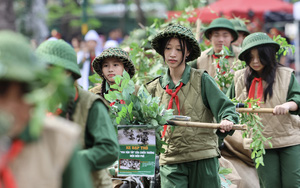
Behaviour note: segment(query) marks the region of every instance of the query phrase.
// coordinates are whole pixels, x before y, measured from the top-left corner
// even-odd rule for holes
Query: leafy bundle
[[[217,58],[215,63],[218,63],[220,68],[217,68],[216,73],[217,73],[214,79],[219,86],[221,90],[225,93],[226,93],[229,87],[233,80],[234,76],[234,71],[235,71],[239,70],[245,67],[245,63],[237,60],[233,63],[233,67],[230,67],[230,65],[228,59],[226,59],[226,55],[227,56],[231,53],[228,47],[224,46],[221,48],[223,48],[221,52],[220,51],[221,56],[218,59]]]
[[[30,134],[34,137],[38,137],[41,129],[41,125],[44,117],[45,117],[46,111],[50,112],[54,112],[60,103],[62,103],[68,100],[68,93],[72,92],[73,84],[72,80],[67,76],[62,68],[58,67],[53,67],[45,71],[38,76],[40,78],[33,84],[35,89],[33,91],[26,95],[26,100],[35,106],[29,125]]]
[[[173,109],[165,110],[164,105],[159,105],[160,101],[158,97],[152,97],[146,90],[142,85],[135,95],[135,86],[128,73],[125,70],[123,73],[123,77],[119,75],[115,76],[115,84],[110,87],[114,90],[110,90],[105,96],[105,99],[110,102],[111,110],[111,118],[113,121],[114,125],[147,125],[147,127],[156,130],[156,142],[157,148],[156,152],[157,154],[165,152],[161,146],[166,143],[160,139],[160,131],[164,128],[160,125],[166,124],[169,119],[173,118]]]
[[[267,142],[269,143],[270,147],[272,147],[272,145],[270,141],[271,137],[267,138],[262,134],[264,125],[261,122],[261,118],[255,113],[241,113],[240,116],[240,123],[243,124],[247,124],[248,128],[247,130],[243,132],[243,138],[252,138],[252,141],[250,145],[250,149],[252,150],[251,157],[251,158],[255,160],[256,166],[257,169],[260,165],[264,166],[263,157],[263,156],[266,152],[265,153],[264,143]],[[237,101],[236,99],[232,99],[234,103],[241,103],[241,102],[245,104],[245,107],[248,107],[248,104],[251,104],[252,108],[255,109],[261,108],[257,105],[258,99],[247,99],[244,101]]]

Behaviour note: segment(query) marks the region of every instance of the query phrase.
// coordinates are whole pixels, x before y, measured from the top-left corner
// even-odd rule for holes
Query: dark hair
[[[106,91],[106,81],[107,83],[106,79],[103,79],[101,86],[101,91],[100,96],[104,97],[104,95]]]
[[[163,54],[163,58],[165,62],[164,52],[167,45],[172,38],[177,38],[179,40],[181,52],[182,52],[182,59],[180,64],[182,63],[184,59],[183,59],[185,55],[185,47],[188,49],[186,50],[190,52],[191,55],[192,51],[191,44],[185,40],[185,39],[174,36],[171,37],[163,38],[161,42],[160,54]],[[190,56],[188,56],[186,60],[186,62],[190,61]]]
[[[248,66],[247,67],[245,74],[245,83],[247,91],[248,92],[249,92],[252,81],[254,77],[259,77],[259,75],[249,66],[252,58],[251,51],[253,49],[257,49],[259,57],[261,64],[265,66],[264,67],[261,76],[262,79],[267,82],[267,85],[263,92],[264,100],[265,102],[267,99],[268,94],[270,98],[272,97],[273,93],[273,85],[275,78],[276,74],[276,70],[279,66],[283,66],[277,62],[276,59],[276,50],[273,46],[269,45],[261,45],[256,47],[255,47],[248,50],[244,56],[245,61]]]
[[[31,90],[28,84],[26,83],[16,82],[8,80],[0,80],[0,96],[1,96],[5,95],[7,91],[11,85],[11,84],[16,83],[18,83],[20,86],[20,90],[22,95],[30,92]]]

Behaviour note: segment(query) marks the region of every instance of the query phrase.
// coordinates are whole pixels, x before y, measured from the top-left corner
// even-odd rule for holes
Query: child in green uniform
[[[161,183],[162,187],[178,187],[182,188],[187,187],[220,187],[220,181],[218,173],[219,165],[217,158],[220,154],[218,147],[218,139],[216,131],[226,135],[231,129],[233,124],[238,122],[238,116],[235,112],[235,106],[218,88],[213,79],[203,70],[195,70],[185,63],[198,58],[201,52],[197,41],[190,30],[180,25],[170,25],[161,32],[156,35],[152,41],[151,45],[164,59],[168,67],[168,74],[157,78],[147,84],[146,87],[150,94],[161,99],[161,103],[170,109],[174,109],[174,114],[190,116],[192,121],[201,122],[213,122],[213,117],[222,124],[220,130],[202,128],[180,127],[176,127],[173,132],[170,126],[165,126],[162,134],[162,138],[168,145],[163,146],[166,152],[160,154],[160,167]]]
[[[300,86],[296,79],[292,69],[283,66],[277,63],[276,58],[276,52],[279,50],[280,46],[270,38],[267,34],[258,32],[249,35],[245,39],[242,45],[242,50],[239,56],[239,59],[246,62],[247,66],[246,68],[236,72],[234,77],[234,81],[228,93],[232,99],[234,96],[238,100],[244,100],[249,97],[250,98],[258,99],[262,102],[259,106],[263,107],[274,108],[273,114],[258,114],[262,119],[262,123],[264,126],[263,135],[267,138],[272,136],[271,142],[273,147],[271,148],[268,143],[265,143],[266,153],[264,156],[264,166],[260,166],[257,170],[260,181],[261,187],[271,188],[300,187],[300,165],[299,161],[300,155],[300,121],[299,116],[300,112],[299,108],[300,102]]]
[[[126,70],[129,74],[131,78],[133,77],[135,73],[135,69],[133,64],[129,57],[128,53],[123,50],[120,48],[110,48],[105,50],[100,54],[100,55],[95,58],[92,64],[94,69],[96,72],[103,80],[102,84],[91,89],[90,91],[94,93],[98,94],[103,97],[109,90],[111,85],[115,84],[114,78],[113,77],[117,75],[122,75],[124,70]]]
[[[57,117],[45,118],[39,126],[41,130],[38,135],[32,135],[30,129],[32,125],[29,123],[32,118],[43,118],[41,117],[33,117],[31,113],[34,108],[34,104],[29,103],[26,96],[35,90],[40,83],[43,76],[47,73],[41,63],[37,61],[28,41],[21,35],[8,31],[0,31],[0,117],[4,117],[0,122],[0,141],[1,145],[0,160],[0,185],[7,188],[12,187],[28,188],[31,187],[54,187],[73,188],[92,187],[91,179],[86,165],[78,155],[74,152],[77,145],[80,131],[77,125],[62,118]]]
[[[214,20],[213,20],[209,26],[205,29],[204,34],[206,38],[210,40],[212,47],[204,51],[201,55],[197,60],[197,68],[200,69],[205,69],[208,73],[210,76],[215,77],[217,73],[215,69],[220,68],[218,64],[219,63],[215,63],[216,61],[219,57],[222,50],[222,46],[224,46],[228,47],[231,52],[230,54],[225,57],[228,61],[230,63],[230,67],[232,67],[235,60],[237,60],[237,57],[240,51],[241,50],[237,47],[231,45],[231,43],[237,40],[238,36],[238,35],[233,25],[228,19],[224,18],[218,18]]]
[[[73,121],[81,125],[82,129],[81,139],[83,148],[79,153],[89,164],[89,168],[93,173],[95,187],[102,187],[102,176],[108,174],[104,172],[105,169],[116,161],[118,157],[119,149],[117,137],[106,107],[104,103],[104,99],[100,96],[94,94],[83,90],[74,83],[74,89],[72,93],[69,93],[69,99],[68,103],[64,104],[57,110],[57,114]],[[69,44],[62,40],[57,40],[55,41],[45,41],[36,50],[38,57],[50,65],[62,67],[66,70],[66,74],[70,74],[74,81],[81,77],[76,58],[76,53],[72,47]]]

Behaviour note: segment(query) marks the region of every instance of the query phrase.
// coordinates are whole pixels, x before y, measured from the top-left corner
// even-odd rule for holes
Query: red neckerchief
[[[211,56],[215,59],[219,59],[220,57],[220,55],[216,55],[214,54]],[[219,70],[220,72],[221,68],[218,60],[217,63],[217,67]],[[228,59],[229,57],[230,56],[225,56],[225,59]],[[221,73],[224,74],[225,74],[225,70],[224,72]]]
[[[173,103],[173,98],[175,98],[175,102],[178,110],[178,115],[180,115],[180,110],[179,99],[177,95],[177,94],[181,88],[183,84],[182,81],[179,86],[178,86],[173,94],[172,89],[169,89],[169,85],[166,85],[166,90],[165,90],[170,96],[171,94],[171,98],[169,102],[167,110],[168,109],[172,109]],[[162,138],[164,137],[167,129],[167,125],[164,125],[164,129],[162,133]]]
[[[120,104],[126,104],[124,100],[120,100]],[[110,106],[113,106],[115,103],[116,102],[112,102],[111,101]],[[110,91],[113,91],[111,88]],[[118,99],[117,101],[119,101]]]
[[[255,88],[256,82],[258,82],[257,95],[258,100],[259,98],[258,105],[260,105],[259,101],[260,102],[261,101],[263,94],[262,78],[260,77],[261,78],[257,78],[255,77],[252,81],[249,91],[248,96],[248,98],[250,98],[254,99],[255,93]],[[249,102],[249,107],[251,107],[251,105]]]
[[[96,56],[95,55],[91,55],[90,53],[90,67],[91,73],[94,73],[94,69],[93,68],[92,63]]]
[[[120,104],[125,104],[125,101],[124,100],[120,100]],[[116,103],[114,102],[112,102],[111,101],[110,106],[112,106]]]
[[[0,188],[2,188],[2,184],[4,188],[17,188],[17,185],[14,179],[14,177],[11,170],[8,166],[8,165],[22,150],[24,146],[24,142],[20,140],[14,140],[12,144],[10,150],[2,157],[1,162],[1,166],[0,173],[1,179]]]
[[[63,111],[61,108],[57,108],[55,112],[54,113],[50,112],[47,113],[47,117],[48,116],[56,115],[59,116]],[[76,91],[74,99],[75,103],[77,101],[79,96],[78,91],[78,90],[75,86]]]

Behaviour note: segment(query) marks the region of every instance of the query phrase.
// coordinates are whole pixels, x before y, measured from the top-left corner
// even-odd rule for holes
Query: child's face
[[[170,69],[171,68],[175,68],[182,64],[185,64],[185,60],[186,58],[189,54],[186,47],[185,48],[185,55],[183,58],[182,50],[180,46],[180,42],[179,42],[178,38],[172,38],[166,45],[164,52],[164,54],[165,60]],[[182,61],[183,59],[183,63]]]
[[[113,77],[117,75],[122,75],[124,70],[124,65],[122,61],[120,59],[116,58],[106,58],[103,62],[102,67],[102,71],[105,78],[108,82],[113,83],[115,82]]]
[[[251,56],[251,60],[249,64],[250,67],[260,75],[261,75],[262,72],[264,68],[264,65],[262,65],[259,57],[258,50],[255,48],[250,51]]]
[[[238,32],[238,39],[233,43],[232,44],[237,46],[241,46],[243,41],[245,37],[245,33],[243,32]]]
[[[13,124],[10,129],[8,135],[9,136],[13,138],[19,135],[24,129],[27,126],[30,119],[30,114],[33,107],[33,105],[27,103],[25,99],[24,98],[24,94],[21,88],[21,84],[19,83],[12,82],[10,86],[6,92],[2,95],[0,97],[0,109],[12,115],[14,119]]]
[[[224,29],[220,29],[218,30],[213,30],[210,36],[210,40],[212,44],[213,48],[215,52],[216,53],[220,53],[221,50],[223,45],[227,47],[230,47],[231,42],[233,41],[233,37],[229,30]]]

